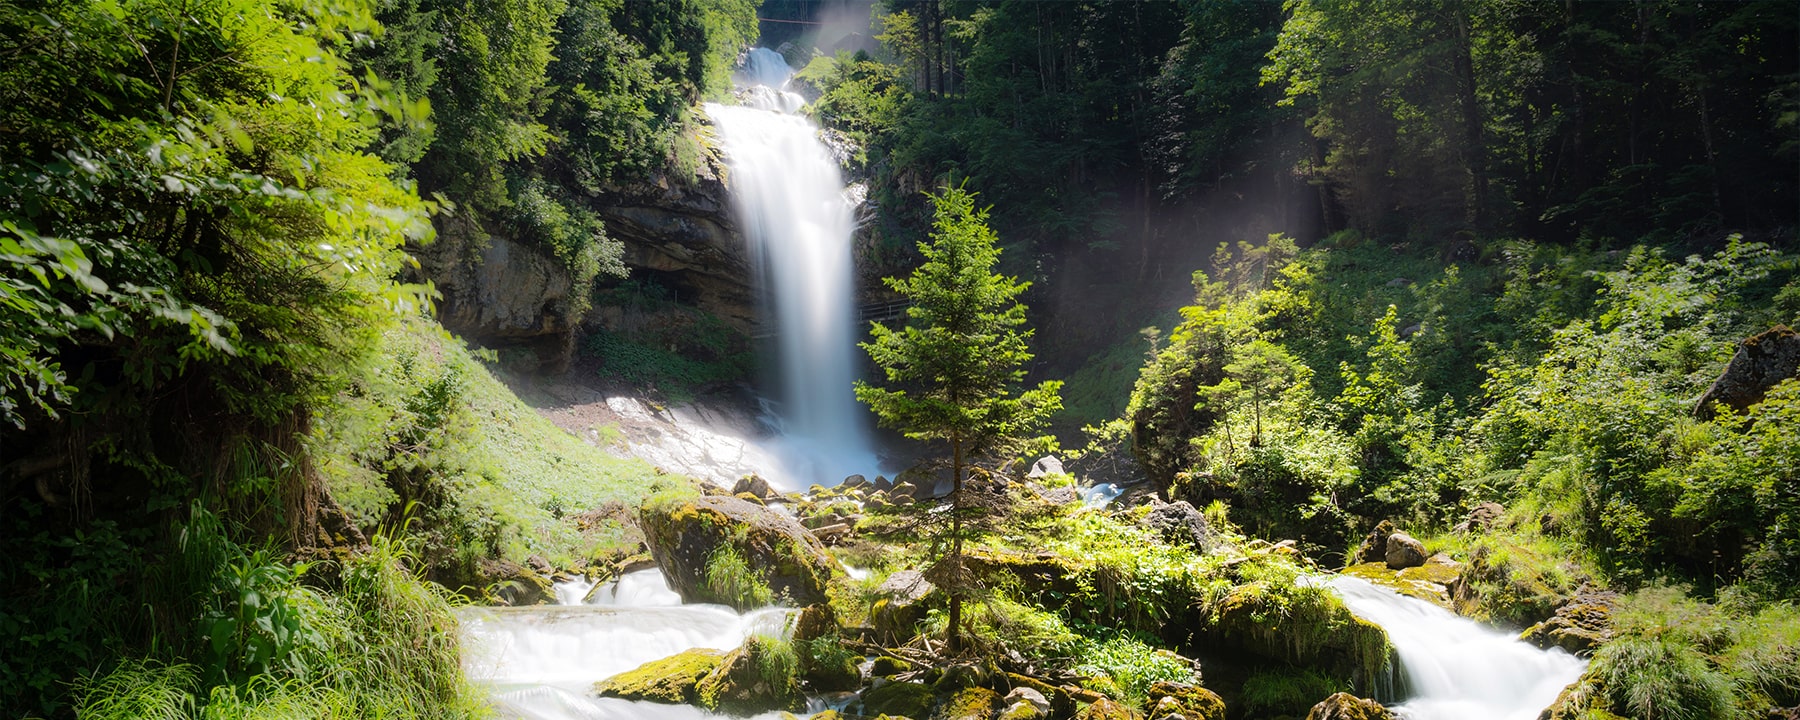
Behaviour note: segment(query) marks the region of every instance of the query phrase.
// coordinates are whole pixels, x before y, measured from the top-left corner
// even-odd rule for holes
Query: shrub
[[[707,560],[704,579],[710,595],[734,607],[750,608],[768,605],[773,602],[774,598],[764,573],[753,569],[735,547],[728,543],[721,543]]]

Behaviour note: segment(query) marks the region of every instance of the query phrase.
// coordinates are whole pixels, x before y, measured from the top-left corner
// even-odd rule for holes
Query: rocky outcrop
[[[708,566],[723,549],[731,548],[747,567],[760,574],[774,598],[791,604],[806,605],[826,602],[826,584],[837,566],[817,539],[792,518],[769,508],[731,496],[702,496],[685,500],[656,502],[644,506],[639,521],[658,566],[685,602],[709,602],[730,604],[746,611],[745,594],[722,592],[708,583]]]
[[[1762,401],[1767,391],[1784,380],[1795,377],[1800,368],[1800,334],[1785,326],[1776,326],[1768,331],[1744,340],[1722,373],[1696,403],[1693,412],[1698,417],[1711,418],[1717,405],[1723,405],[1739,411]]]
[[[1551,617],[1530,627],[1520,635],[1521,639],[1543,648],[1559,647],[1577,655],[1586,655],[1611,637],[1611,615],[1619,599],[1618,593],[1583,587],[1573,599],[1557,608]]]
[[[436,242],[412,250],[421,265],[421,273],[432,281],[442,297],[438,305],[439,321],[450,331],[483,345],[531,343],[537,347],[540,360],[548,364],[564,362],[579,318],[567,317],[571,278],[566,268],[542,248],[490,232],[467,214],[440,219]]]
[[[1332,695],[1316,705],[1309,711],[1306,720],[1393,720],[1394,715],[1378,702],[1353,696],[1348,693],[1340,692]]]
[[[623,261],[630,269],[652,271],[678,291],[684,301],[747,330],[752,325],[755,302],[748,251],[732,217],[728,168],[717,150],[708,148],[692,179],[676,177],[667,172],[607,191],[598,198],[595,209],[606,225],[608,235],[623,244]]]

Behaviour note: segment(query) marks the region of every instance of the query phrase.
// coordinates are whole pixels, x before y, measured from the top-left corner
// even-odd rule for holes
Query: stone
[[[1741,411],[1762,401],[1768,390],[1784,380],[1795,377],[1800,368],[1800,333],[1782,325],[1778,325],[1765,332],[1744,340],[1722,373],[1701,396],[1694,407],[1693,415],[1707,420],[1715,414],[1717,404]]]
[[[1462,522],[1452,528],[1455,533],[1484,532],[1492,528],[1503,517],[1505,510],[1503,506],[1493,502],[1484,502],[1471,509]]]
[[[1037,479],[1052,475],[1061,475],[1066,474],[1063,463],[1054,456],[1047,455],[1035,461],[1025,476],[1029,479]]]
[[[809,641],[837,633],[839,628],[834,612],[828,603],[818,603],[804,607],[796,618],[792,636],[796,643]]]
[[[932,720],[989,720],[1001,708],[1001,697],[993,691],[983,687],[967,687],[949,695],[932,715]]]
[[[1048,698],[1040,691],[1030,687],[1015,687],[1004,697],[1003,701],[1008,707],[1010,712],[1011,707],[1022,703],[1032,706],[1036,711],[1036,716],[1044,716],[1049,714],[1051,710],[1051,704]]]
[[[889,682],[872,688],[861,695],[862,708],[858,714],[866,716],[889,715],[923,719],[927,717],[935,701],[933,690],[923,683],[911,682]]]
[[[1164,720],[1176,716],[1191,720],[1224,720],[1226,709],[1222,698],[1209,689],[1185,683],[1161,681],[1152,685],[1148,693],[1152,705],[1151,720]]]
[[[1035,493],[1047,503],[1053,505],[1068,505],[1080,503],[1082,499],[1080,493],[1076,488],[1067,486],[1047,489],[1034,486]]]
[[[845,489],[850,489],[866,487],[870,485],[870,481],[863,475],[859,474],[853,474],[845,478],[839,487]]]
[[[1387,538],[1397,530],[1391,521],[1383,520],[1368,534],[1358,550],[1356,557],[1358,562],[1386,562],[1386,546]]]
[[[502,559],[483,562],[479,570],[482,577],[491,578],[495,587],[494,594],[500,604],[511,606],[525,606],[551,603],[556,599],[552,582],[544,575],[524,565]]]
[[[1075,716],[1076,720],[1140,720],[1141,715],[1131,708],[1107,698],[1102,697],[1096,700],[1083,709]]]
[[[918,570],[901,570],[890,575],[876,590],[878,598],[871,609],[872,623],[878,635],[896,642],[903,642],[912,638],[917,624],[925,619],[927,613],[926,600],[937,588]]]
[[[1389,569],[1398,570],[1420,566],[1424,564],[1428,556],[1423,543],[1404,533],[1397,532],[1389,536],[1385,544],[1385,561]]]
[[[841,571],[818,540],[789,515],[737,498],[726,496],[703,496],[690,499],[648,504],[641,510],[639,520],[652,554],[673,589],[688,603],[703,602],[739,605],[741,598],[721,596],[708,586],[706,569],[714,554],[728,546],[734,549],[751,569],[763,574],[774,596],[799,606],[826,602],[826,586],[832,574]]]
[[[893,482],[884,476],[878,474],[872,482],[872,486],[874,490],[882,492],[890,491],[893,487]]]
[[[1611,615],[1619,600],[1618,593],[1584,587],[1571,599],[1557,608],[1551,617],[1536,624],[1521,633],[1520,639],[1542,648],[1559,647],[1573,654],[1584,656],[1591,654],[1593,650],[1610,639],[1612,634]]]
[[[891,656],[884,655],[876,657],[872,662],[871,675],[878,677],[888,677],[913,670],[912,664],[902,659]]]
[[[767,480],[755,474],[749,474],[740,478],[732,488],[732,495],[740,495],[748,493],[764,500],[780,495]]]
[[[1394,720],[1394,715],[1378,702],[1357,697],[1345,692],[1339,692],[1328,697],[1313,707],[1306,716],[1306,720]]]
[[[673,704],[690,704],[698,701],[697,687],[702,680],[723,664],[726,653],[708,649],[693,649],[669,657],[649,662],[637,668],[596,683],[593,688],[599,696],[638,701],[649,701]]]
[[[1158,532],[1166,542],[1179,545],[1186,545],[1203,554],[1216,549],[1221,545],[1217,533],[1213,530],[1203,514],[1186,501],[1163,503],[1152,497],[1152,509],[1141,521],[1144,526]]]
[[[910,482],[899,482],[888,493],[890,501],[900,504],[909,504],[917,500],[920,492],[918,486]]]
[[[776,676],[765,675],[765,669],[781,664],[764,662],[763,654],[780,651],[761,638],[751,636],[741,647],[725,655],[718,666],[700,680],[695,689],[699,704],[709,709],[733,715],[749,715],[778,710],[799,712],[806,710],[806,699],[792,665],[786,666],[787,674]]]

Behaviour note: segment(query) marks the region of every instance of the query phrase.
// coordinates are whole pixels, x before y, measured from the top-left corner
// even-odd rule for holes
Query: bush
[[[1128,635],[1116,635],[1102,640],[1084,638],[1070,645],[1070,656],[1081,661],[1072,668],[1077,674],[1108,677],[1119,690],[1119,700],[1131,706],[1146,705],[1150,687],[1160,681],[1190,683],[1194,681],[1194,668],[1185,660]]]

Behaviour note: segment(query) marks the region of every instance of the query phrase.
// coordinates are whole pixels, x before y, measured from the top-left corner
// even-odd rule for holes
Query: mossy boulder
[[[676,655],[646,663],[632,670],[595,683],[595,692],[602,697],[608,697],[676,704],[691,704],[698,700],[697,685],[723,663],[726,653],[708,649],[693,649]]]
[[[1072,716],[1076,710],[1077,704],[1074,698],[1065,690],[1039,679],[1016,673],[1009,672],[1004,675],[1009,690],[1025,688],[1035,691],[1050,702],[1049,717],[1064,718]]]
[[[1077,720],[1142,720],[1143,716],[1135,710],[1125,705],[1107,698],[1100,698],[1084,708],[1075,716]]]
[[[883,655],[875,658],[872,664],[871,674],[878,677],[883,677],[895,675],[912,670],[913,666],[910,662],[891,656]]]
[[[1618,601],[1618,595],[1612,592],[1584,589],[1576,597],[1559,607],[1551,617],[1530,627],[1520,635],[1520,639],[1546,649],[1559,647],[1571,653],[1585,656],[1612,637],[1612,612]]]
[[[1394,720],[1394,715],[1378,702],[1340,692],[1330,696],[1316,705],[1309,711],[1306,720]]]
[[[1385,562],[1372,562],[1356,564],[1344,569],[1342,574],[1360,578],[1393,590],[1401,594],[1430,602],[1454,611],[1451,589],[1460,575],[1463,566],[1441,553],[1428,558],[1423,565],[1396,571],[1388,568]]]
[[[981,687],[972,687],[959,690],[949,696],[940,704],[932,715],[932,720],[990,720],[1001,707],[1001,696],[991,690]]]
[[[1423,565],[1428,556],[1424,544],[1406,533],[1396,532],[1389,536],[1385,544],[1385,563],[1389,569],[1398,570],[1417,567]]]
[[[778,710],[798,712],[806,709],[806,699],[799,684],[797,655],[786,641],[753,636],[742,646],[723,657],[720,664],[697,683],[695,691],[700,706],[730,714],[747,715]]]
[[[764,581],[775,599],[802,606],[826,602],[826,585],[838,566],[826,553],[822,544],[791,517],[757,504],[727,495],[647,503],[639,515],[652,554],[672,587],[687,602],[722,603],[747,611],[750,594],[714,589],[708,581],[708,564],[721,549],[729,547]]]
[[[1150,720],[1173,717],[1178,715],[1186,720],[1224,720],[1226,711],[1224,701],[1215,693],[1203,687],[1182,683],[1162,681],[1153,684],[1148,692],[1150,713]]]
[[[864,692],[861,698],[862,708],[859,714],[867,716],[886,715],[895,715],[913,718],[926,718],[935,703],[935,696],[931,687],[922,683],[910,682],[887,682]]]
[[[895,643],[903,643],[914,636],[916,625],[927,617],[929,605],[938,595],[936,588],[921,572],[914,570],[901,570],[890,575],[877,589],[878,598],[869,611],[878,638]]]
[[[1227,649],[1240,650],[1267,660],[1291,664],[1358,684],[1373,681],[1388,665],[1392,648],[1384,629],[1353,614],[1337,595],[1322,587],[1263,579],[1235,587],[1210,607],[1210,622],[1206,627],[1208,638]]]

